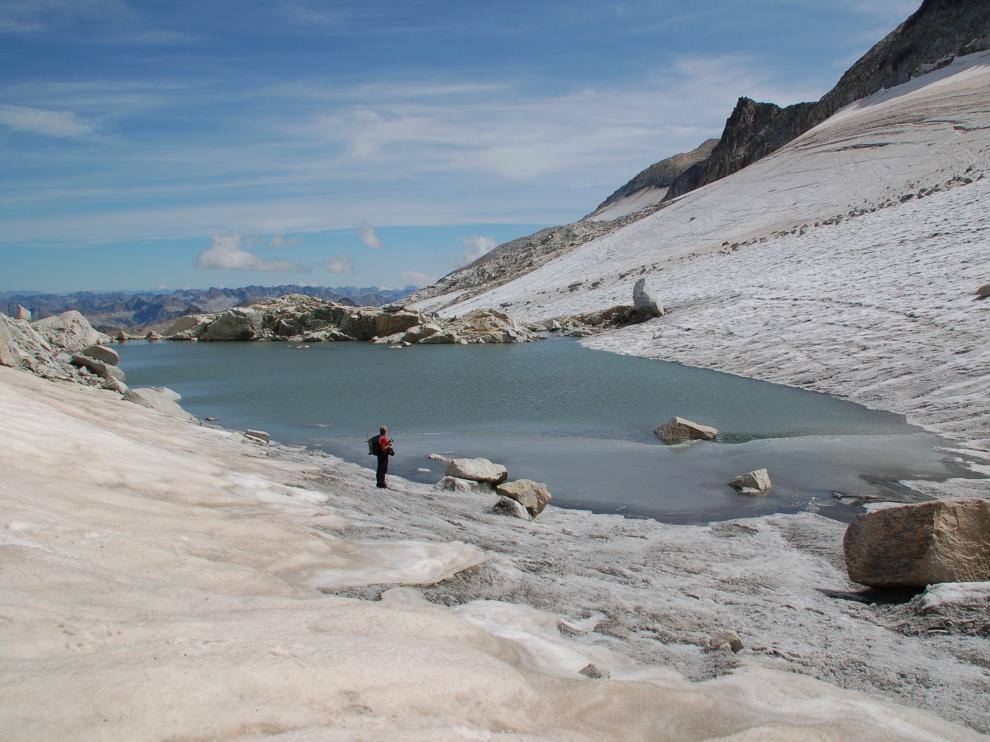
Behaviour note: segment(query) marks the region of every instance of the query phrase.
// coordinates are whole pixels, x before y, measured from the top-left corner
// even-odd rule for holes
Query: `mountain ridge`
[[[206,289],[183,289],[167,292],[155,291],[123,292],[75,292],[70,294],[16,293],[7,292],[2,296],[4,313],[13,316],[19,304],[31,311],[34,319],[40,319],[74,309],[81,312],[98,329],[105,331],[125,330],[134,331],[160,326],[183,315],[217,311],[289,294],[300,294],[357,306],[379,306],[401,300],[416,290],[413,286],[395,290],[372,287],[333,287],[286,285],[270,286],[250,285],[231,289],[213,287]]]

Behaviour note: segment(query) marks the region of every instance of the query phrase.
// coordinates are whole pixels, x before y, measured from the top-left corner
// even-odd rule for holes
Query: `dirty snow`
[[[741,738],[977,739],[973,732],[904,703],[911,694],[874,690],[868,695],[783,671],[790,660],[766,655],[759,633],[743,628],[744,598],[695,583],[703,568],[685,570],[685,560],[718,558],[739,580],[780,581],[782,569],[807,575],[805,588],[784,592],[803,620],[817,621],[812,583],[844,584],[826,561],[787,548],[770,520],[757,524],[753,541],[704,528],[679,528],[657,541],[655,525],[550,508],[538,524],[486,514],[489,503],[475,495],[443,494],[396,479],[394,490],[376,490],[369,471],[300,449],[257,446],[234,434],[159,415],[100,390],[53,384],[22,371],[0,368],[0,410],[9,434],[0,453],[4,476],[0,499],[0,734],[5,740],[216,738],[249,740],[280,733],[286,739],[477,739],[506,734],[515,739],[698,738],[737,735]],[[652,618],[657,635],[622,642],[612,611],[635,623],[645,619],[641,604],[674,609],[696,602],[683,621],[705,612],[740,629],[753,651],[739,662],[687,642],[670,619]],[[941,683],[954,702],[914,703],[971,725],[973,669],[953,662],[942,648],[918,644],[926,664],[946,665],[935,681],[926,668],[926,686]],[[732,672],[704,682],[688,682],[672,663],[645,662],[642,641],[691,663],[731,663]],[[334,584],[359,592],[370,577],[388,583],[377,602],[328,595],[318,576],[330,569]],[[597,543],[616,571],[607,575],[568,568],[568,554],[588,564],[587,543]],[[863,625],[883,642],[879,628],[839,608],[832,638],[845,637],[844,624]],[[537,584],[561,595],[556,607],[521,604]],[[513,599],[457,597],[485,587],[498,593],[524,588]],[[577,673],[586,658],[614,677],[594,681]],[[395,585],[439,579],[474,564],[479,565],[426,589]],[[552,561],[534,572],[528,565],[538,554]],[[649,570],[634,565],[651,551]],[[606,610],[585,610],[592,601]]]

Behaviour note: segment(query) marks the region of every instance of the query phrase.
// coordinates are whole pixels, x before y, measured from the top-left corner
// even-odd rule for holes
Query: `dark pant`
[[[386,475],[388,468],[388,455],[379,455],[377,458],[377,468],[376,472],[377,484],[378,487],[386,487]]]

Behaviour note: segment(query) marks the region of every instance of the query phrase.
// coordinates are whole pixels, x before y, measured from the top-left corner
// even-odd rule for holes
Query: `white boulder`
[[[260,442],[268,444],[270,441],[270,434],[265,431],[249,429],[244,434],[247,438]]]
[[[484,458],[456,458],[449,461],[444,475],[458,478],[481,482],[489,482],[493,484],[504,482],[508,476],[507,468]]]
[[[642,315],[657,317],[665,315],[665,311],[662,305],[657,299],[652,292],[647,289],[645,278],[641,278],[636,281],[633,290],[633,300],[634,308]]]
[[[738,476],[730,481],[729,485],[743,494],[748,495],[755,495],[764,494],[772,488],[772,482],[769,474],[767,468],[762,468]]]

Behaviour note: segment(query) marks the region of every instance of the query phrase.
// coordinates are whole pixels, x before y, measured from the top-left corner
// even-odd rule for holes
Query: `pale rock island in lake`
[[[5,739],[497,739],[970,740],[990,733],[990,582],[986,581],[987,478],[902,483],[931,501],[907,508],[878,505],[852,528],[810,512],[683,526],[569,510],[546,503],[533,482],[511,500],[494,491],[512,474],[493,462],[450,460],[442,488],[396,480],[392,491],[377,490],[371,471],[328,455],[192,421],[169,390],[126,389],[102,350],[110,340],[76,315],[32,322],[0,315],[0,408],[5,428],[0,496],[0,731]],[[186,320],[171,336],[306,339],[308,332],[401,344],[439,335],[463,340],[459,323],[485,321],[477,336],[509,342],[563,329],[576,317],[608,318],[572,328],[591,347],[690,364],[836,394],[871,407],[893,410],[946,437],[977,473],[990,473],[990,306],[978,299],[990,253],[990,124],[990,35],[985,4],[954,16],[955,2],[927,0],[917,15],[871,51],[822,102],[782,113],[741,102],[731,126],[752,131],[685,157],[681,173],[651,170],[596,211],[599,216],[496,251],[441,281],[395,312],[343,309],[323,327],[251,306]],[[891,544],[891,572],[904,568],[906,546],[919,557],[912,575],[866,575],[878,537]],[[782,116],[779,148],[754,126],[765,117]],[[867,591],[866,584],[928,585],[910,594]],[[651,317],[631,317],[626,303],[637,286]],[[968,38],[946,40],[944,13],[961,20]],[[735,168],[729,141],[745,145],[749,165]],[[904,52],[933,14],[935,32]],[[905,525],[900,516],[930,511],[939,517]]]

